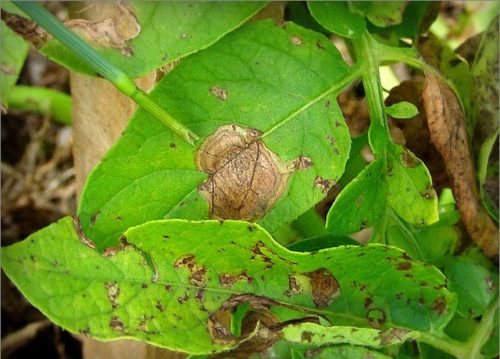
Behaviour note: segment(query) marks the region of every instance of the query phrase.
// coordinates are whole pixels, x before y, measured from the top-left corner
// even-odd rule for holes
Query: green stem
[[[473,358],[478,358],[478,359],[483,357],[480,352],[483,346],[489,338],[493,329],[494,323],[494,317],[499,305],[499,301],[498,296],[496,300],[491,304],[483,315],[480,323],[475,333],[471,336],[467,342],[468,352],[464,357]]]
[[[474,358],[466,356],[467,348],[465,344],[461,342],[456,341],[448,337],[438,337],[428,333],[424,332],[420,332],[420,336],[418,339],[419,341],[430,345],[434,347],[452,355],[459,359],[466,358]]]
[[[373,50],[371,38],[367,31],[359,39],[353,40],[353,45],[357,61],[360,65],[362,70],[362,81],[371,121],[368,135],[371,148],[377,157],[385,157],[386,147],[390,142],[390,138],[383,97],[383,92],[380,79],[379,68],[379,61],[377,57],[377,53]]]
[[[183,139],[192,144],[199,137],[171,116],[143,91],[137,87],[135,83],[121,70],[109,62],[78,36],[70,30],[65,27],[62,23],[43,7],[35,1],[13,1],[13,3],[69,49],[77,56],[81,59],[97,73],[112,83],[120,91],[132,99],[139,105],[161,121]]]
[[[14,86],[9,95],[9,108],[32,112],[36,112],[48,117],[53,118],[56,122],[67,125],[72,123],[71,113],[72,101],[70,96],[61,92],[47,88],[30,86]]]
[[[419,340],[443,351],[453,355],[457,358],[469,358],[480,359],[484,357],[481,353],[481,349],[489,338],[493,329],[494,323],[494,318],[499,305],[499,299],[498,298],[491,304],[483,315],[481,321],[474,334],[470,337],[466,343],[459,342],[447,337],[441,338],[421,331]]]

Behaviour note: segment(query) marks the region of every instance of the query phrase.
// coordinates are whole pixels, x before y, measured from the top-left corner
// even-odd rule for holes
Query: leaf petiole
[[[191,144],[199,137],[189,129],[175,119],[169,114],[156,102],[140,89],[136,85],[124,72],[109,62],[90,46],[73,32],[65,27],[61,22],[42,6],[34,1],[12,1],[15,5],[29,16],[43,28],[57,39],[87,64],[100,75],[109,81],[120,91],[132,99],[140,106],[162,122],[184,140]]]

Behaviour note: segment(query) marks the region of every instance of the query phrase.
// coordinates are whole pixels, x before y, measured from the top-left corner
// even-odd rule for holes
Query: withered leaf
[[[479,191],[474,170],[471,148],[467,136],[464,113],[455,94],[445,82],[432,73],[427,73],[426,82],[423,93],[424,105],[430,132],[431,140],[443,157],[447,171],[452,183],[453,192],[464,223],[471,238],[488,256],[497,256],[499,248],[498,243],[498,229],[482,205],[479,195]]]

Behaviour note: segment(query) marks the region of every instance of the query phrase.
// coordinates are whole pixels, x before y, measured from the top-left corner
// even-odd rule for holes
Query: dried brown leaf
[[[464,223],[471,238],[488,256],[498,256],[498,229],[489,216],[481,202],[473,164],[471,148],[468,139],[465,124],[465,115],[455,94],[445,82],[433,74],[427,73],[426,82],[423,93],[424,105],[430,132],[431,140],[443,157],[447,171],[452,183],[453,192]]]

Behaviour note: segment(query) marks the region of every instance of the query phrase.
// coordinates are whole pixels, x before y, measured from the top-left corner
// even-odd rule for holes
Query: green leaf
[[[254,309],[271,305],[295,310],[308,315],[320,316],[341,326],[343,322],[380,329],[401,328],[439,334],[454,313],[455,297],[445,289],[445,278],[437,269],[412,260],[399,250],[381,245],[347,246],[320,251],[314,254],[291,252],[278,245],[268,234],[257,225],[239,221],[208,221],[164,220],[151,222],[130,229],[126,232],[121,246],[103,256],[93,248],[89,241],[76,232],[71,218],[67,217],[21,241],[2,250],[2,268],[31,303],[57,324],[72,332],[87,334],[96,339],[109,340],[121,338],[133,338],[162,346],[195,354],[204,354],[235,347],[239,342],[217,318],[217,313],[247,302]]]
[[[298,25],[321,33],[328,34],[329,32],[315,20],[310,13],[306,2],[291,1],[287,2],[285,12],[287,20],[293,22]]]
[[[364,17],[350,11],[347,2],[341,1],[326,1],[324,2],[308,1],[308,7],[312,15],[323,27],[332,32],[343,37],[350,38],[359,38],[364,32],[366,28],[366,25]]]
[[[387,186],[385,182],[385,174],[383,170],[383,162],[379,159],[371,163],[353,180],[340,192],[328,213],[326,223],[328,232],[337,235],[345,235],[353,233],[376,224],[383,220],[387,207]]]
[[[308,345],[304,345],[283,341],[279,341],[271,348],[259,357],[266,358],[288,358],[299,359],[312,357],[322,359],[389,359],[390,357],[376,351],[363,347],[351,345],[347,345],[325,346],[317,348]]]
[[[373,1],[350,1],[349,4],[355,11],[366,16],[371,23],[379,27],[385,27],[401,23],[402,19],[402,15],[406,5],[406,1],[385,1],[382,7],[379,2]]]
[[[396,103],[390,106],[386,107],[386,113],[390,116],[394,118],[401,119],[410,119],[418,115],[418,110],[416,106],[411,103],[406,101],[401,101],[403,102]]]
[[[227,33],[237,28],[264,6],[265,2],[153,2],[133,1],[129,6],[109,4],[118,7],[112,11],[118,14],[116,18],[106,18],[92,25],[96,32],[95,37],[100,36],[100,46],[93,44],[97,51],[113,64],[122,70],[130,77],[138,77],[158,68],[209,46]],[[84,64],[67,49],[56,40],[50,40],[41,48],[41,52],[54,61],[74,71],[95,75],[94,71]],[[73,22],[72,28],[82,29],[91,25]],[[130,39],[125,41],[109,40],[117,37],[121,39]],[[120,27],[125,25],[126,32],[120,32]],[[134,23],[138,23],[139,27],[134,27]],[[139,29],[138,35],[134,34]]]
[[[474,120],[475,126],[473,137],[473,144],[475,152],[478,177],[481,193],[483,198],[487,195],[484,190],[484,185],[486,181],[489,161],[495,142],[498,141],[499,129],[498,119],[500,114],[498,100],[499,102],[499,92],[498,88],[499,80],[499,75],[497,70],[499,66],[499,36],[498,32],[499,20],[498,15],[490,24],[489,28],[485,32],[481,41],[481,44],[471,69],[473,76],[473,87],[471,92],[472,98],[472,116]],[[498,176],[494,182],[498,182]]]
[[[368,137],[367,133],[366,133],[357,137],[353,137],[351,146],[350,155],[347,163],[345,169],[344,173],[339,181],[339,185],[343,188],[349,183],[366,167],[367,163],[363,155],[363,151],[368,148]]]
[[[435,223],[439,218],[438,213],[437,196],[432,186],[432,181],[429,173],[423,162],[415,156],[412,152],[397,145],[391,145],[388,152],[388,156],[387,175],[386,179],[388,187],[388,202],[391,207],[400,217],[413,224],[418,224],[422,225]]]
[[[200,194],[199,187],[209,177],[196,166],[196,157],[203,142],[217,131],[236,132],[240,133],[254,129],[260,132],[259,149],[268,148],[278,159],[279,178],[285,179],[282,193],[267,213],[257,221],[272,233],[293,220],[324,198],[328,190],[342,175],[350,147],[350,136],[336,99],[336,94],[354,75],[344,63],[338,51],[325,36],[292,24],[281,29],[268,20],[251,24],[230,34],[210,48],[186,59],[164,78],[149,95],[166,106],[172,115],[201,136],[196,149],[179,141],[170,131],[141,110],[134,115],[122,137],[90,175],[82,195],[78,213],[84,231],[101,249],[118,242],[119,235],[129,227],[151,220],[165,218],[208,219],[212,212],[214,217],[230,217],[218,215],[208,208],[210,197]],[[228,183],[236,189],[230,191],[241,191],[242,181],[237,178]],[[228,181],[217,180],[216,187],[225,186]]]
[[[391,208],[401,217],[412,224],[430,224],[438,221],[437,197],[431,183],[431,178],[424,164],[409,151],[400,146],[390,144],[387,154],[387,164],[381,159],[377,159],[369,165],[352,181],[343,189],[330,209],[327,218],[327,225],[328,231],[336,235],[346,235],[371,226],[384,229],[387,220],[386,215]]]
[[[292,251],[303,252],[311,252],[323,249],[341,246],[344,245],[358,245],[360,244],[350,237],[344,236],[333,236],[330,234],[323,234],[325,235],[316,236],[311,238],[307,238],[293,243],[287,246],[287,250],[288,249]]]
[[[373,348],[380,348],[388,346],[401,344],[406,341],[418,339],[419,333],[403,329],[389,329],[385,331],[371,328],[361,328],[345,326],[332,326],[328,327],[313,323],[301,323],[296,325],[290,325],[285,327],[282,332],[282,338],[291,342],[314,345],[316,346],[338,344],[348,344],[360,346],[365,346]]]
[[[448,262],[445,266],[445,273],[449,281],[448,289],[458,294],[458,305],[457,309],[458,313],[467,318],[473,318],[482,315],[496,295],[498,291],[498,287],[489,271],[485,268],[467,257],[462,256],[458,257],[450,258]]]
[[[387,228],[385,234],[387,244],[395,246],[404,250],[412,257],[437,266],[441,267],[448,256],[452,255],[459,238],[459,232],[451,225],[445,222],[447,221],[440,218],[440,221],[429,226],[415,226],[408,223],[392,212],[388,217]]]
[[[405,37],[415,39],[420,35],[426,32],[437,17],[440,7],[440,3],[435,1],[411,1],[407,5],[403,14],[403,18],[401,23],[388,29],[395,31],[400,37]]]
[[[8,107],[10,94],[17,81],[19,75],[29,51],[29,46],[24,40],[7,27],[4,21],[0,21],[0,38],[2,39],[1,44],[1,69],[0,84],[1,102],[3,106]],[[2,8],[4,8],[6,4],[2,3]]]

